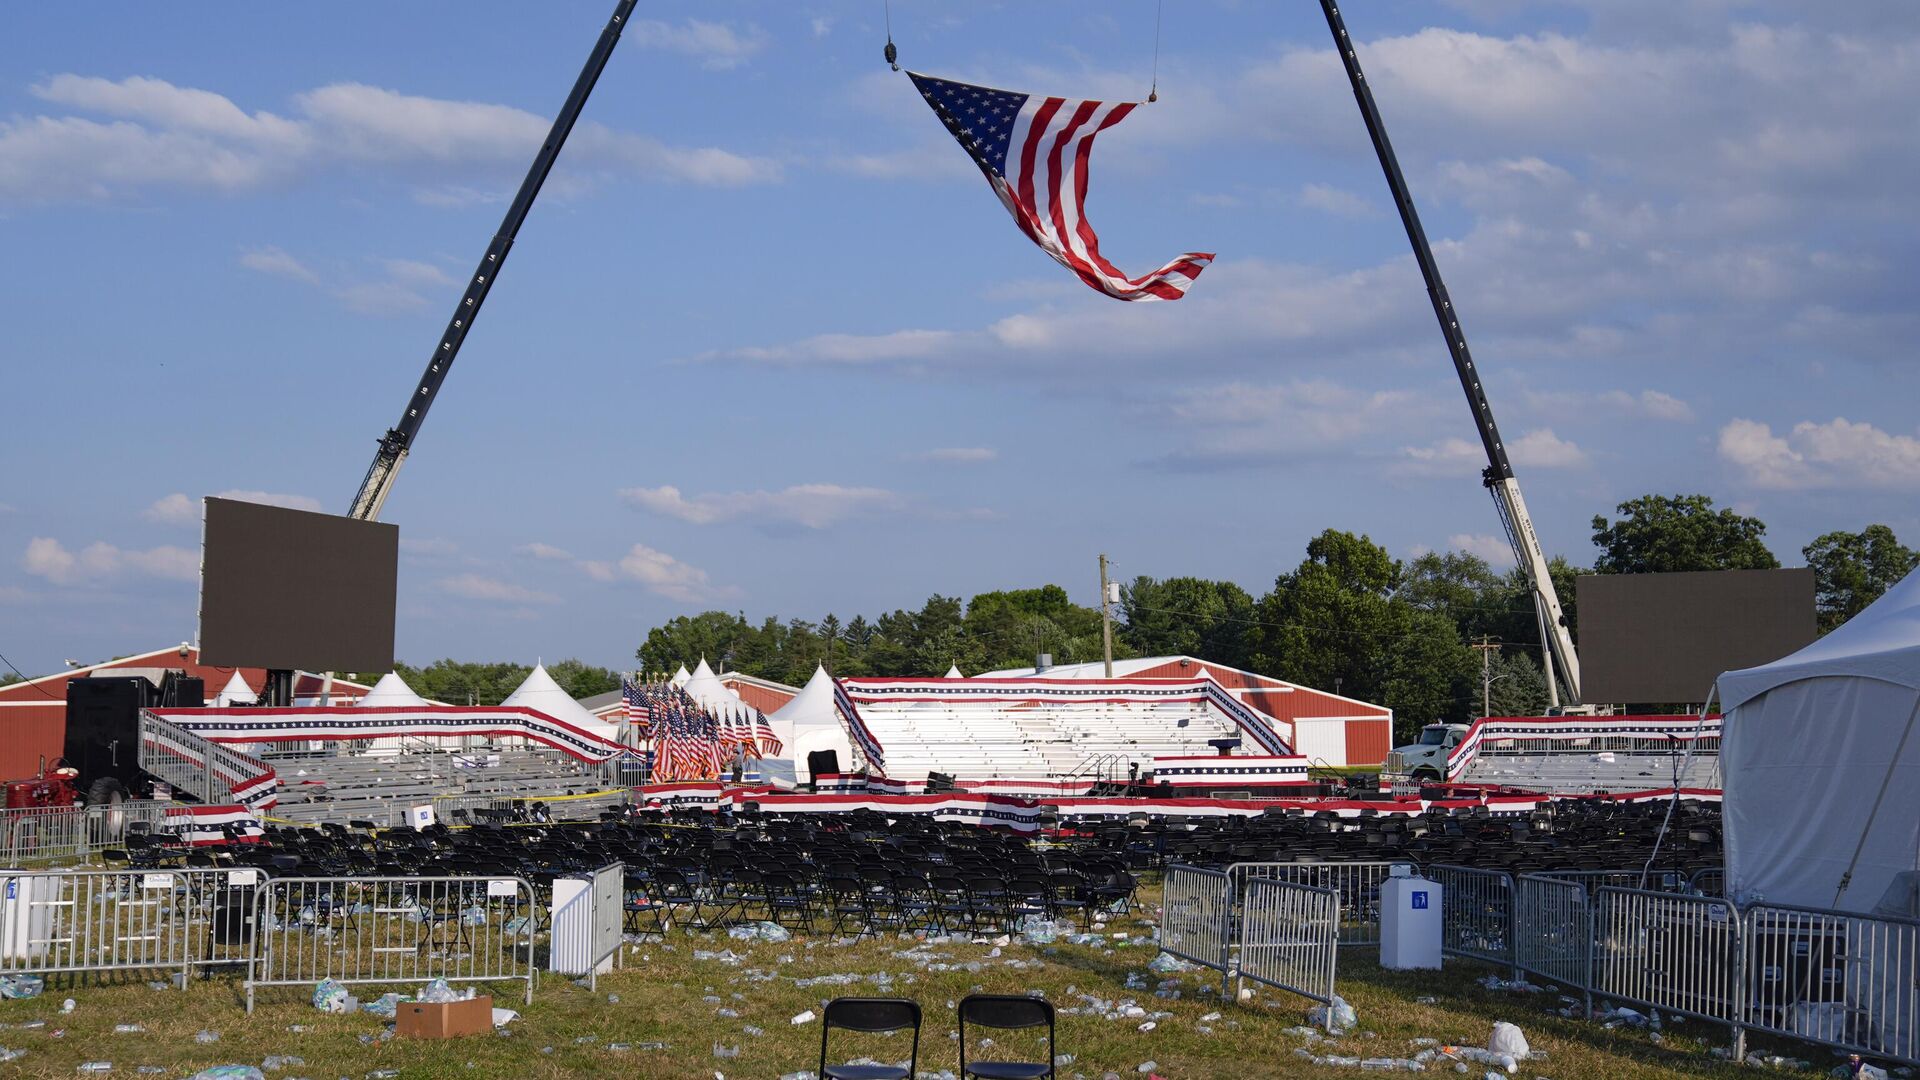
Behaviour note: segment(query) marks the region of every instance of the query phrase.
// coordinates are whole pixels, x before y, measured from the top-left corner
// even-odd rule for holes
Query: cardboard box
[[[492,1032],[492,998],[488,995],[481,995],[471,999],[441,1003],[403,1002],[397,1006],[396,1034],[403,1037],[426,1039],[444,1039]]]

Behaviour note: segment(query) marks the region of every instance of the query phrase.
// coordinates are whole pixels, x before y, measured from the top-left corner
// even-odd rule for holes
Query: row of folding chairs
[[[1010,995],[971,994],[957,1004],[959,1076],[964,1080],[1052,1080],[1055,1076],[1056,1045],[1055,1012],[1051,1003],[1041,998]],[[913,1000],[892,998],[835,998],[824,1007],[820,1055],[816,1075],[823,1080],[909,1080],[918,1075],[918,1050],[923,1013]],[[862,1033],[913,1032],[910,1053],[906,1066],[865,1062],[829,1063],[829,1045],[835,1029]],[[1035,1059],[969,1058],[968,1025],[980,1028],[1011,1030],[1046,1028],[1045,1056]]]

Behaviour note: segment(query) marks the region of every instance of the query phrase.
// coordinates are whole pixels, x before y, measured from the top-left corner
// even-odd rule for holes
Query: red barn
[[[157,683],[166,670],[182,670],[189,676],[203,679],[209,702],[229,683],[236,672],[256,695],[266,684],[263,668],[202,666],[197,646],[182,644],[0,687],[0,780],[30,777],[38,771],[42,758],[50,760],[63,754],[65,734],[66,682],[75,677],[130,675],[146,676]],[[333,680],[330,701],[335,704],[352,704],[370,687],[337,677]],[[300,672],[295,675],[295,699],[317,699],[324,679],[314,673]]]

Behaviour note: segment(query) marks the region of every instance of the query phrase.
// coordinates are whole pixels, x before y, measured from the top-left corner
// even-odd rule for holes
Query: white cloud
[[[1733,419],[1719,431],[1718,450],[1720,457],[1740,470],[1748,481],[1758,487],[1786,490],[1827,489],[1920,489],[1920,437],[1885,432],[1871,424],[1838,418],[1822,424],[1803,420],[1784,435],[1775,435],[1768,424],[1746,419]]]
[[[703,67],[713,70],[727,70],[741,65],[765,47],[768,38],[758,27],[750,26],[740,31],[727,24],[710,22],[690,18],[677,25],[655,20],[634,21],[624,35],[642,46],[680,53],[700,59]],[[824,20],[813,19],[813,32],[816,37],[824,35]]]
[[[540,542],[531,542],[515,548],[515,553],[523,556],[546,561],[570,561],[575,558],[571,553],[555,546]]]
[[[1454,534],[1447,537],[1447,546],[1451,549],[1463,551],[1479,556],[1495,568],[1502,568],[1515,565],[1511,545],[1503,538],[1488,534]]]
[[[261,273],[288,278],[312,284],[319,284],[319,278],[314,272],[285,251],[277,247],[269,246],[243,252],[240,258],[241,266]]]
[[[435,583],[438,590],[452,596],[479,601],[514,604],[554,604],[559,602],[559,596],[476,574],[463,574],[442,579]]]
[[[731,594],[732,590],[715,588],[710,582],[707,572],[683,562],[666,553],[642,544],[636,544],[615,563],[587,560],[580,563],[584,572],[597,581],[609,582],[622,580],[636,582],[663,597],[685,603],[694,603],[719,596]]]
[[[200,505],[182,493],[174,493],[163,497],[148,506],[142,515],[147,520],[163,524],[178,525],[198,524],[201,518]]]
[[[810,28],[813,38],[826,38],[831,32],[833,20],[825,17],[813,17],[810,21]]]
[[[1510,460],[1517,465],[1538,468],[1569,468],[1584,465],[1588,460],[1587,454],[1572,442],[1558,437],[1551,429],[1544,428],[1527,431],[1518,439],[1507,443]]]
[[[947,464],[978,464],[992,461],[998,458],[998,451],[990,447],[943,447],[929,450],[915,456],[924,461]]]
[[[1598,392],[1576,391],[1524,391],[1523,397],[1528,407],[1536,412],[1551,416],[1579,417],[1598,412],[1647,419],[1676,422],[1691,422],[1695,417],[1694,410],[1687,402],[1665,392],[1649,389],[1634,393],[1617,389]]]
[[[1280,383],[1235,382],[1178,391],[1154,410],[1156,417],[1180,435],[1185,445],[1155,463],[1181,471],[1207,471],[1276,462],[1307,460],[1348,453],[1386,431],[1400,430],[1432,417],[1438,408],[1433,396],[1398,390],[1372,391],[1343,385],[1324,379],[1303,379]]]
[[[898,506],[898,495],[884,489],[815,483],[796,485],[777,491],[752,491],[704,494],[688,498],[675,486],[621,489],[619,497],[633,507],[703,525],[743,520],[795,524],[815,529],[824,528],[846,518],[888,510]]]
[[[193,581],[199,576],[199,556],[197,552],[173,546],[162,546],[144,550],[122,549],[102,541],[91,544],[77,552],[70,551],[55,538],[37,537],[30,540],[21,562],[24,571],[58,585],[85,585],[127,574],[173,580]]]
[[[426,560],[436,560],[450,558],[460,553],[458,545],[452,541],[442,538],[413,538],[403,537],[398,541],[400,553],[411,557]]]
[[[425,97],[358,83],[331,84],[294,95],[294,117],[247,111],[222,94],[139,76],[118,80],[61,73],[31,88],[45,104],[109,118],[69,114],[0,119],[0,200],[31,202],[103,200],[155,188],[232,192],[303,181],[333,167],[372,165],[432,192],[451,190],[448,183],[471,184],[475,170],[516,177],[543,139],[551,120],[509,105]],[[590,122],[580,125],[569,145],[567,167],[579,179],[607,173],[680,183],[725,186],[776,182],[782,175],[779,162],[711,147],[673,147],[651,137]]]
[[[888,364],[936,359],[959,337],[951,331],[909,329],[876,335],[830,334],[818,335],[792,344],[768,347],[746,347],[709,353],[694,359],[702,361],[730,361],[774,365],[845,365]]]
[[[1303,186],[1299,198],[1300,205],[1336,216],[1358,218],[1377,216],[1378,211],[1371,202],[1354,193],[1341,188],[1319,183],[1310,183]]]

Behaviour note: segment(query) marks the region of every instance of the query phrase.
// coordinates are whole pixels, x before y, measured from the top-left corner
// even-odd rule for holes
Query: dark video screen
[[[1594,704],[1702,703],[1719,673],[1768,663],[1800,649],[1815,639],[1814,574],[1809,568],[1650,574],[1584,575],[1577,579],[1578,644],[1583,701]]]

